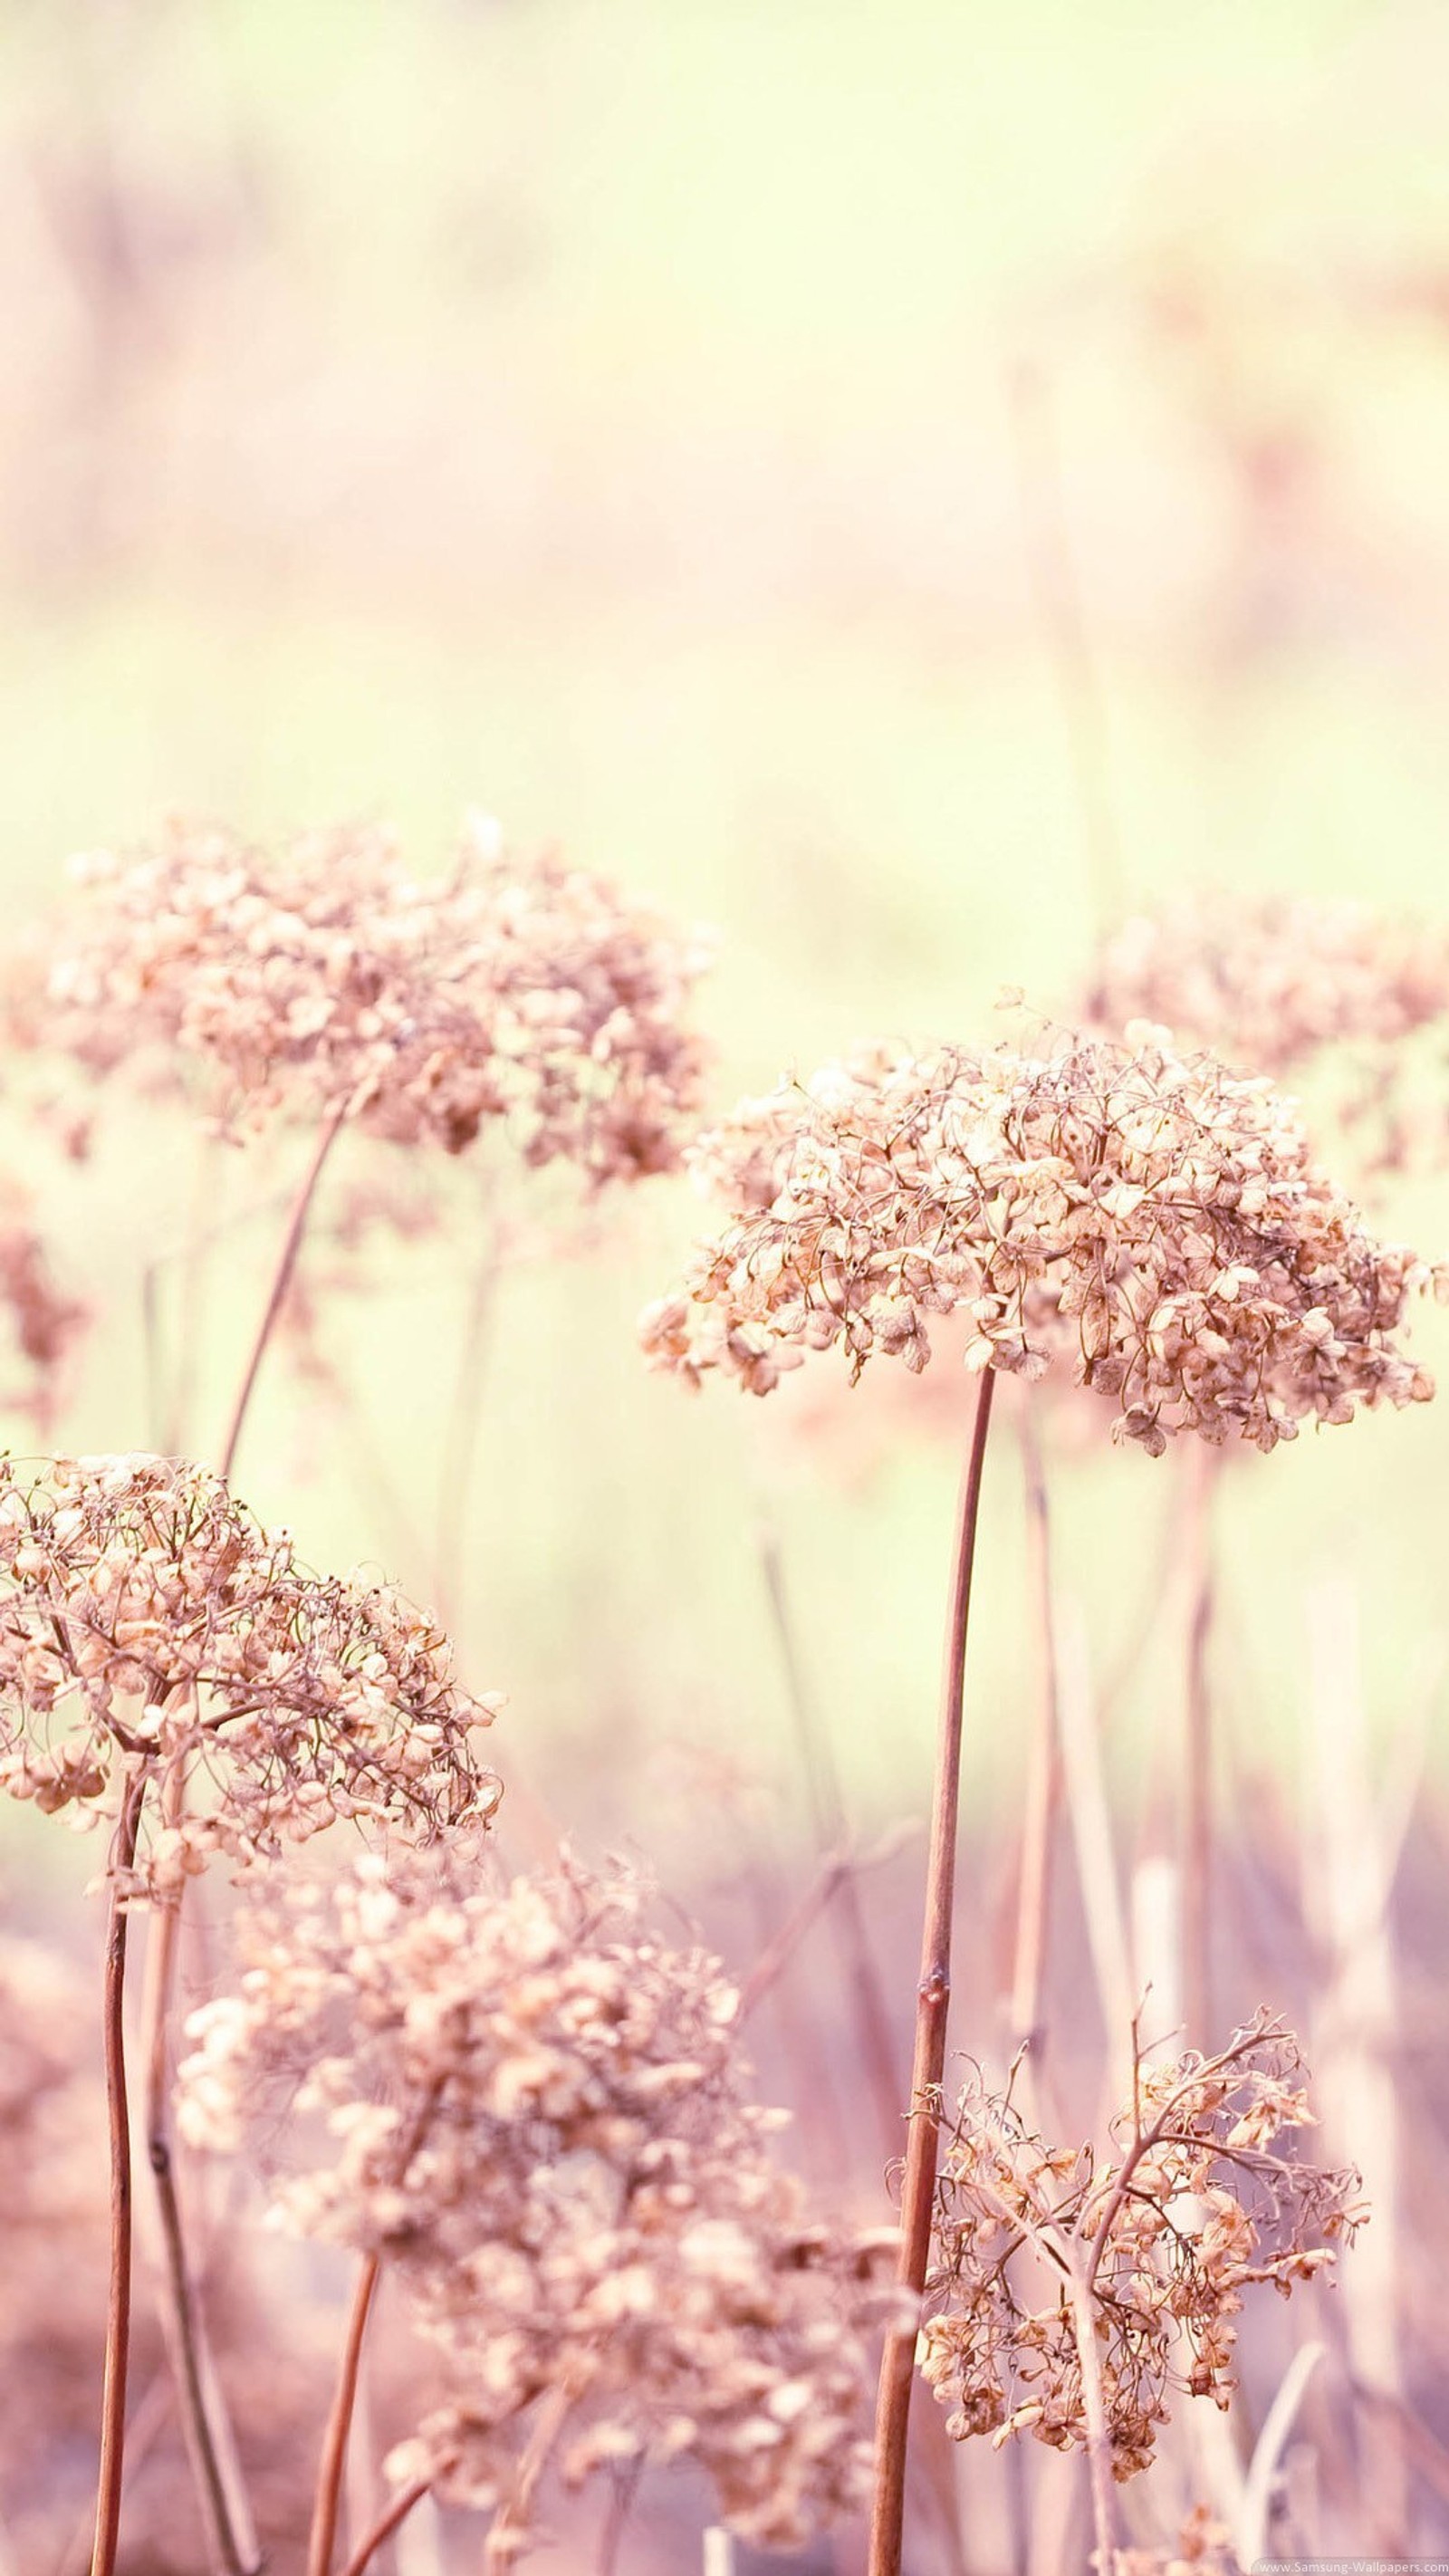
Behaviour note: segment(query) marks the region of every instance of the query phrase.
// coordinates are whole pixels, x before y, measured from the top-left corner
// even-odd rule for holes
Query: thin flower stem
[[[125,2055],[124,1988],[129,1911],[120,1882],[134,1862],[147,1778],[143,1771],[130,1778],[124,1792],[112,1863],[104,1978],[104,2062],[110,2150],[110,2259],[99,2472],[91,2576],[113,2576],[119,2535],[130,2323],[132,2250],[132,2169]]]
[[[968,1620],[982,1478],[994,1381],[989,1369],[981,1378],[971,1444],[960,1504],[933,1792],[910,2119],[902,2189],[900,2283],[919,2302],[926,2281],[935,2193],[940,2094],[945,2064]],[[867,2576],[899,2576],[903,2536],[908,2434],[917,2332],[915,2321],[887,2336],[882,2360],[876,2416],[876,2476]]]
[[[342,2576],[361,2576],[379,2549],[429,2491],[433,2482],[430,2478],[417,2480],[399,2494],[379,2518],[344,2568]]]
[[[307,2576],[330,2576],[342,2485],[358,2384],[362,2350],[380,2275],[380,2257],[372,2253],[365,2258],[356,2285],[332,2407],[329,2414],[319,2466],[307,2560]],[[435,2078],[426,2088],[398,2153],[396,2173],[401,2182],[427,2133],[443,2089],[442,2078]],[[369,2547],[379,2546],[387,2531],[379,2529]]]
[[[154,1913],[142,2018],[142,2060],[145,2070],[145,2117],[147,2152],[160,2212],[167,2339],[187,2451],[208,2531],[212,2563],[227,2576],[256,2576],[262,2560],[240,2482],[231,2430],[210,2361],[202,2316],[188,2258],[169,2117],[169,2023],[181,1924],[180,1899]]]
[[[816,1877],[770,1943],[762,1950],[741,1989],[737,2020],[741,2025],[775,1984],[821,1913],[825,1911],[832,1900],[861,1870],[893,1858],[904,1836],[894,1833],[882,1839],[869,1853],[857,1854],[845,1849],[825,1854]],[[892,2147],[898,2146],[898,2114],[890,2138]]]
[[[356,2396],[363,2342],[379,2278],[381,2258],[371,2253],[364,2261],[357,2280],[337,2382],[323,2442],[308,2546],[307,2576],[330,2576],[347,2448]],[[385,2537],[389,2524],[374,2535],[367,2554]]]
[[[234,2474],[229,2486],[222,2454],[235,2461],[234,2444],[215,2380],[208,2367],[191,2277],[169,2134],[167,2096],[167,2048],[180,1946],[180,1900],[159,1919],[147,2007],[147,2118],[149,2158],[160,2205],[168,2327],[186,2442],[213,2545],[214,2562],[229,2576],[252,2576],[260,2561],[245,2502]],[[229,1479],[258,1375],[291,1281],[314,1198],[331,1149],[353,1103],[349,1096],[328,1113],[294,1199],[265,1306],[236,1397],[220,1461],[220,1476]]]
[[[266,1302],[238,1392],[219,1461],[219,1474],[229,1481],[259,1372],[289,1289],[314,1199],[331,1150],[353,1106],[352,1094],[331,1107],[324,1120],[314,1150],[295,1195]]]
[[[1116,2557],[1114,2531],[1112,2453],[1091,2287],[1081,2263],[1072,2263],[1073,2330],[1081,2376],[1094,2527],[1097,2576],[1115,2576]]]
[[[1027,2060],[1028,2079],[1035,2083],[1035,2056],[1042,2042],[1042,1999],[1052,1877],[1052,1847],[1062,1803],[1059,1696],[1048,1504],[1033,1404],[1028,1391],[1020,1424],[1027,1507],[1027,1525],[1041,1647],[1041,1686],[1030,1754],[1009,2010],[1012,2050],[1027,2046],[1033,2053]]]
[[[1192,2047],[1206,2047],[1212,2030],[1211,1934],[1212,1890],[1212,1718],[1208,1665],[1214,1607],[1211,1513],[1219,1463],[1218,1454],[1195,1442],[1188,1464],[1189,1483],[1187,1552],[1190,1584],[1187,1639],[1181,1869],[1183,2002],[1186,2040]]]

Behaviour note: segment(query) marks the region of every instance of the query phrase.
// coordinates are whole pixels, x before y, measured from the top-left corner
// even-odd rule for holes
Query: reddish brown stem
[[[224,1480],[230,1478],[256,1381],[292,1280],[315,1194],[332,1148],[353,1104],[350,1095],[332,1108],[324,1120],[314,1151],[295,1195],[267,1299],[237,1395],[222,1450],[219,1471]]]
[[[379,2276],[380,2260],[376,2254],[366,2256],[357,2281],[339,2373],[324,2438],[316,2488],[307,2559],[307,2576],[330,2576],[350,2428],[355,2404],[363,2342]],[[364,2557],[352,2562],[359,2567],[395,2525],[386,2521],[374,2533]]]
[[[429,2491],[432,2481],[424,2478],[405,2488],[379,2518],[351,2558],[347,2562],[342,2576],[362,2576],[377,2551]]]
[[[129,1914],[121,1883],[133,1866],[147,1782],[144,1772],[127,1781],[112,1858],[104,1984],[104,2062],[110,2150],[110,2260],[99,2473],[91,2576],[113,2576],[118,2542],[124,2451],[131,2298],[132,2218],[132,2169],[125,2054],[124,1987]]]
[[[940,2093],[945,2064],[963,1723],[966,1644],[982,1475],[995,1378],[989,1370],[981,1381],[959,1512],[932,1800],[921,1973],[918,1988],[911,2110],[902,2188],[900,2282],[918,2304],[925,2286],[934,2206]],[[875,2491],[868,2565],[869,2576],[900,2576],[909,2424],[917,2328],[914,2322],[887,2335],[877,2401]]]

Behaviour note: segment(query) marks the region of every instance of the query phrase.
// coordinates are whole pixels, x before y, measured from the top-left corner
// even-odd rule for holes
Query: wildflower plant
[[[269,1531],[208,1470],[182,1461],[126,1456],[48,1461],[37,1473],[0,1459],[0,1786],[48,1811],[115,1812],[124,1785],[157,1788],[135,1852],[119,1861],[119,1892],[169,1898],[217,1852],[244,1872],[341,1817],[428,1833],[492,1809],[500,1790],[476,1745],[500,1702],[473,1698],[453,1681],[448,1641],[392,1589],[355,1578],[316,1578],[301,1565],[288,1535]]]
[[[367,2292],[382,2265],[440,2359],[440,2399],[389,2463],[398,2486],[495,2509],[491,2567],[523,2547],[530,2495],[547,2453],[567,2483],[687,2456],[710,2476],[726,2520],[763,2546],[791,2546],[863,2497],[869,2473],[867,2331],[893,2295],[872,2282],[873,2255],[894,2236],[863,2242],[808,2222],[797,2187],[771,2151],[780,2117],[749,2101],[737,2030],[738,1998],[709,1954],[663,1947],[646,1925],[646,1889],[633,1873],[592,1874],[566,1854],[552,1873],[496,1885],[466,1837],[424,1853],[363,1856],[327,1888],[292,1884],[244,1925],[242,1985],[192,2016],[193,2051],[180,2068],[179,2123],[194,2143],[229,2149],[282,2097],[321,2119],[312,2154],[275,2184],[275,2212],[289,2228],[348,2246],[365,2259]],[[310,2565],[326,2566],[336,2497],[320,2495]]]
[[[1111,2476],[1122,2482],[1148,2467],[1173,2394],[1231,2405],[1238,2317],[1249,2289],[1269,2284],[1284,2295],[1330,2266],[1363,2217],[1356,2172],[1321,2168],[1297,2153],[1296,2136],[1313,2125],[1297,2043],[1282,2023],[1264,2011],[1220,2052],[1146,2064],[1135,2050],[1133,2099],[1111,2124],[1107,2147],[1052,2149],[1031,2129],[1007,2092],[992,2095],[978,2077],[961,2096],[947,2123],[923,2335],[923,2373],[944,2409],[952,2439],[987,2436],[996,2446],[1024,2433],[1057,2450],[1086,2449],[1092,2440],[1092,2379],[1097,2379]],[[1084,2307],[1094,2349],[1084,2359]]]
[[[964,1357],[980,1384],[958,1519],[931,1813],[912,2081],[912,2122],[902,2181],[901,2287],[921,2297],[928,2267],[949,1998],[966,1643],[985,1452],[996,1372],[1037,1379],[1055,1364],[1114,1404],[1113,1433],[1157,1456],[1183,1431],[1217,1446],[1233,1435],[1270,1451],[1307,1420],[1344,1424],[1360,1406],[1425,1401],[1434,1387],[1394,1339],[1414,1288],[1449,1277],[1370,1237],[1350,1202],[1315,1164],[1301,1127],[1263,1076],[1237,1074],[1208,1054],[1179,1055],[1163,1029],[1134,1025],[1121,1043],[1062,1031],[1033,1051],[877,1045],[742,1107],[700,1140],[691,1157],[698,1179],[725,1201],[724,1223],[694,1254],[681,1289],[646,1310],[640,1333],[648,1359],[694,1386],[715,1371],[763,1396],[810,1352],[843,1349],[854,1381],[880,1353],[919,1373],[929,1364],[931,1319],[963,1308],[974,1329]],[[869,2576],[900,2576],[915,2338],[910,2329],[888,2333],[880,2381]]]
[[[131,2150],[125,2019],[128,1910],[139,1899],[161,1904],[145,2034],[148,2154],[160,2195],[182,2406],[218,2565],[239,2576],[257,2557],[227,2491],[167,2132],[167,2022],[183,1888],[219,1852],[243,1875],[340,1817],[428,1836],[465,1819],[486,1824],[500,1792],[474,1741],[498,1703],[473,1699],[453,1682],[447,1640],[391,1590],[353,1580],[320,1580],[303,1570],[286,1535],[266,1531],[207,1469],[169,1459],[121,1456],[52,1461],[28,1476],[0,1459],[0,1785],[47,1810],[113,1814],[103,2021],[111,2163],[111,2274],[93,2576],[111,2576],[119,2534],[131,2301]]]

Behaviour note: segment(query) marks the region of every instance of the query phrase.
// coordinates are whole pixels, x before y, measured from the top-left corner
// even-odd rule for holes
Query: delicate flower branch
[[[1099,2366],[1110,2476],[1121,2481],[1148,2467],[1172,2392],[1230,2403],[1237,2318],[1248,2287],[1268,2282],[1285,2294],[1329,2264],[1365,2216],[1352,2169],[1325,2171],[1295,2154],[1287,2137],[1311,2124],[1297,2044],[1282,2023],[1263,2011],[1219,2053],[1148,2066],[1134,2047],[1134,2100],[1112,2126],[1110,2148],[1049,2149],[1003,2096],[976,2085],[961,2097],[941,2173],[923,2367],[957,2440],[986,2433],[997,2444],[1023,2432],[1059,2450],[1092,2445],[1086,2361]]]

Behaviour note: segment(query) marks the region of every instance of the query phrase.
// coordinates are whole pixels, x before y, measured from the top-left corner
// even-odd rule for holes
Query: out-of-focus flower
[[[66,1294],[56,1279],[25,1196],[15,1184],[0,1182],[0,1303],[8,1312],[13,1337],[26,1372],[24,1382],[6,1390],[6,1402],[29,1415],[45,1430],[53,1418],[68,1359],[90,1316],[86,1305]]]
[[[1366,1041],[1390,1046],[1449,1010],[1449,935],[1381,917],[1364,905],[1272,896],[1256,900],[1200,896],[1130,919],[1102,945],[1089,979],[1083,1006],[1091,1024],[1118,1032],[1135,1019],[1165,1023],[1188,1042],[1211,1046],[1229,1060],[1281,1078],[1324,1047]]]
[[[556,2411],[556,2460],[571,2483],[605,2467],[690,2456],[709,2474],[729,2522],[766,2546],[797,2544],[821,2520],[860,2501],[868,2468],[868,2328],[895,2296],[871,2277],[894,2232],[857,2240],[810,2222],[769,2144],[780,2117],[748,2102],[735,2024],[738,1999],[709,1955],[663,1948],[644,1925],[645,1892],[632,1875],[593,1876],[566,1855],[554,1874],[490,1886],[477,1854],[455,1838],[425,1854],[362,1857],[332,1888],[294,1887],[243,1928],[243,1983],[193,2017],[194,2051],[181,2068],[178,2119],[194,2143],[232,2147],[278,2089],[321,2114],[331,2138],[325,2156],[277,2187],[277,2211],[291,2226],[383,2258],[442,2360],[443,2400],[393,2458],[391,2473],[484,2506],[510,2496],[520,2453],[545,2405]]]
[[[462,1152],[488,1122],[506,1121],[527,1162],[571,1161],[595,1183],[673,1168],[699,1089],[703,1048],[684,1020],[705,950],[601,881],[549,855],[526,861],[500,851],[490,828],[473,827],[448,878],[424,885],[408,877],[389,834],[357,826],[302,836],[271,860],[228,831],[176,823],[139,858],[97,854],[77,863],[84,891],[80,906],[55,924],[10,1008],[15,1033],[26,1043],[63,1050],[98,1075],[130,1062],[169,1081],[181,1067],[200,1077],[205,1105],[229,1133],[248,1133],[278,1114],[313,1119],[345,1111],[377,1136]]]
[[[288,1535],[266,1530],[207,1469],[171,1459],[123,1456],[49,1461],[28,1479],[12,1461],[0,1461],[0,1786],[47,1809],[113,1807],[122,1778],[139,1776],[191,1790],[154,1810],[131,1878],[138,1892],[171,1894],[217,1850],[241,1870],[342,1816],[423,1833],[492,1811],[500,1785],[478,1756],[475,1736],[500,1703],[471,1697],[453,1681],[448,1640],[394,1590],[358,1579],[317,1578],[300,1566]]]
[[[1208,1045],[1230,1063],[1280,1079],[1305,1074],[1322,1056],[1342,1056],[1341,1105],[1343,1119],[1360,1129],[1379,1167],[1406,1160],[1430,1104],[1413,1098],[1404,1041],[1449,1016],[1449,932],[1381,915],[1364,905],[1305,898],[1201,895],[1128,920],[1101,945],[1079,1006],[1084,1023],[1115,1036],[1138,1018],[1166,1024],[1184,1045]],[[1446,1117],[1441,1096],[1433,1120],[1441,1151]]]
[[[1268,1450],[1304,1420],[1347,1422],[1357,1404],[1424,1400],[1434,1389],[1392,1339],[1413,1286],[1449,1284],[1402,1249],[1379,1245],[1316,1163],[1290,1109],[1263,1078],[1235,1075],[1210,1055],[1178,1056],[1159,1029],[1136,1028],[1123,1045],[1067,1034],[1039,1055],[943,1047],[924,1057],[881,1046],[743,1106],[694,1149],[694,1167],[726,1202],[727,1223],[695,1256],[682,1292],[649,1308],[640,1328],[648,1357],[693,1382],[714,1368],[765,1394],[806,1352],[842,1344],[855,1376],[876,1352],[925,1368],[932,1317],[963,1308],[974,1326],[966,1365],[1039,1377],[1054,1360],[1116,1404],[1115,1432],[1159,1454],[1171,1434],[1191,1429],[1215,1444],[1235,1433]]]

